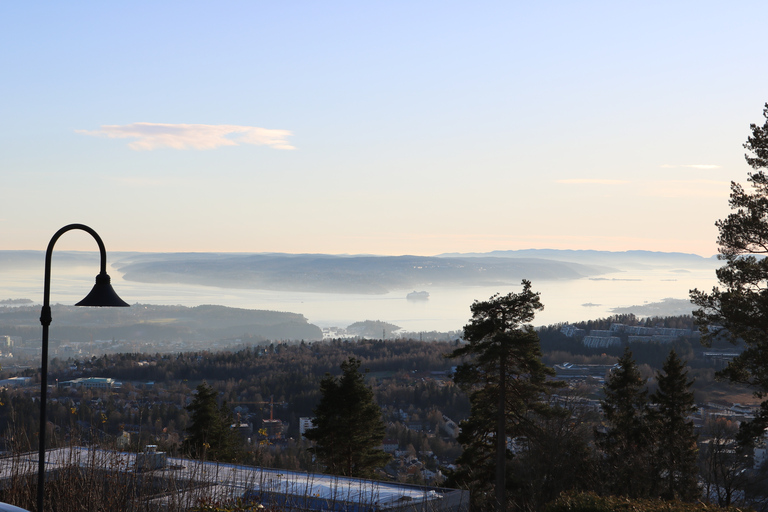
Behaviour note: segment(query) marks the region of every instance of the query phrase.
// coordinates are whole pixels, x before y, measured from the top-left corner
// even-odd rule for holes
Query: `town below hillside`
[[[85,442],[136,450],[155,444],[168,454],[181,455],[180,448],[190,421],[188,407],[197,385],[204,381],[215,388],[233,416],[233,427],[240,431],[245,455],[243,462],[288,469],[318,470],[303,435],[320,398],[319,383],[324,374],[339,375],[339,364],[350,356],[359,359],[387,426],[383,448],[394,457],[379,476],[401,482],[439,484],[462,450],[456,439],[461,421],[469,416],[468,398],[452,381],[452,372],[459,362],[444,357],[464,342],[459,336],[432,342],[413,338],[385,339],[364,336],[396,326],[372,321],[349,327],[358,334],[315,342],[276,342],[252,338],[208,338],[206,349],[163,353],[168,347],[159,342],[150,350],[147,332],[177,332],[147,329],[140,338],[129,337],[138,324],[123,318],[132,328],[124,328],[123,352],[98,355],[73,350],[98,343],[98,339],[59,342],[52,354],[49,382],[55,383],[49,393],[49,419],[54,425],[57,443]],[[742,349],[728,344],[702,347],[690,316],[640,319],[629,314],[605,319],[549,326],[538,330],[545,362],[567,386],[552,398],[568,405],[585,425],[600,426],[602,387],[624,349],[629,346],[651,392],[655,387],[655,376],[672,348],[687,362],[697,408],[692,418],[705,441],[709,424],[719,418],[734,425],[755,415],[756,401],[747,390],[716,381],[713,375]],[[7,359],[3,366],[0,399],[9,414],[0,415],[0,432],[35,431],[37,419],[35,400],[39,395],[39,377],[34,354]],[[144,316],[146,325],[167,330],[168,309],[131,308]],[[20,355],[19,347],[31,347],[36,339],[4,334],[0,341]],[[196,308],[172,309],[179,319]],[[12,450],[15,438],[3,437],[5,450]],[[274,321],[300,318],[266,315]],[[79,317],[76,321],[88,325],[89,317]],[[215,348],[238,341],[225,351]],[[150,317],[166,320],[152,324]]]

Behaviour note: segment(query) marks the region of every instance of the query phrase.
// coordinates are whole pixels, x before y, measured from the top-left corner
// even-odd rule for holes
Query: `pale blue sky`
[[[98,230],[110,250],[289,252],[412,254],[535,248],[680,251],[709,255],[716,253],[714,221],[727,214],[728,182],[747,177],[742,145],[768,97],[764,19],[768,13],[766,2],[569,2],[257,2],[140,2],[0,3],[0,191],[0,249],[43,249],[58,227],[77,221]],[[92,240],[73,234],[60,242],[62,248],[92,250]]]

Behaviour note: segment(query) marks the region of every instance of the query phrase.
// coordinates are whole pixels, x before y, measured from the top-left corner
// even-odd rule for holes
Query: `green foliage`
[[[679,359],[676,352],[672,349],[663,367],[663,372],[657,372],[658,390],[650,397],[657,407],[651,416],[656,444],[656,472],[660,476],[659,495],[666,499],[681,499],[687,501],[695,499],[700,493],[697,483],[697,451],[696,446],[697,436],[694,430],[693,422],[686,418],[696,410],[694,403],[694,396],[690,389],[694,381],[689,381],[684,362]]]
[[[389,461],[390,456],[377,447],[381,445],[385,432],[385,426],[381,417],[381,412],[374,400],[372,390],[365,385],[363,375],[358,371],[361,361],[351,357],[340,365],[343,372],[340,380],[328,374],[320,383],[322,398],[314,411],[313,428],[308,430],[305,435],[310,440],[316,443],[312,450],[330,473],[354,477],[373,477],[375,469],[383,466]]]
[[[582,493],[572,494],[568,493],[561,496],[556,500],[545,507],[544,512],[742,512],[740,508],[728,507],[722,508],[715,505],[700,503],[688,503],[655,499],[632,499],[621,496],[601,496],[591,493]]]
[[[597,433],[597,444],[603,453],[604,477],[607,492],[632,498],[660,497],[669,500],[694,500],[699,496],[696,439],[693,423],[686,418],[695,411],[693,394],[690,389],[693,382],[688,380],[685,363],[681,361],[674,350],[670,351],[661,371],[657,373],[658,388],[651,397],[653,405],[649,404],[645,383],[628,347],[604,386],[605,397],[602,404],[607,430]]]
[[[604,386],[605,399],[601,402],[607,427],[606,432],[598,433],[597,442],[604,454],[605,480],[609,492],[628,496],[632,498],[645,497],[651,495],[654,489],[655,479],[653,475],[653,432],[650,420],[645,383],[633,359],[631,351],[627,348],[618,362],[618,366],[611,374]]]
[[[224,462],[231,462],[237,460],[240,441],[237,432],[231,428],[233,421],[232,415],[225,403],[218,407],[217,402],[217,392],[203,381],[196,389],[196,396],[187,408],[191,417],[191,424],[187,430],[188,435],[183,444],[184,449],[190,453],[192,457]]]
[[[543,394],[562,384],[548,379],[555,372],[542,363],[538,335],[528,323],[533,319],[535,311],[543,309],[538,293],[531,292],[531,282],[524,280],[522,292],[493,296],[487,301],[476,301],[471,305],[472,320],[463,328],[467,344],[453,351],[449,357],[471,357],[458,368],[453,380],[470,396],[471,410],[469,418],[461,423],[461,431],[458,440],[464,447],[464,451],[457,461],[459,468],[451,477],[448,485],[457,485],[471,489],[473,506],[505,509],[507,505],[506,489],[516,487],[506,469],[513,455],[507,448],[507,438],[525,438],[534,444],[540,437],[540,429],[534,418],[553,414],[554,410],[541,400]]]
[[[768,167],[768,102],[762,112],[767,122],[762,126],[751,124],[752,134],[744,145],[748,152],[745,159],[755,171],[747,174],[752,191],[747,191],[739,184],[732,182],[729,203],[733,211],[724,219],[715,223],[719,230],[719,257],[726,264],[716,271],[721,287],[713,287],[711,294],[694,289],[691,293],[691,301],[700,308],[694,314],[706,344],[723,336],[733,342],[742,341],[747,347],[719,374],[733,382],[749,385],[761,399],[768,391],[768,272],[768,230],[768,175],[764,172]],[[760,411],[754,420],[741,425],[741,444],[750,444],[768,425],[768,401],[763,400]]]

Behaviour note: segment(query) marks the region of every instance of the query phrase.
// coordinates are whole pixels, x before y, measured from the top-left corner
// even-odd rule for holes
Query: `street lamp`
[[[93,236],[97,243],[100,251],[100,272],[96,277],[94,286],[89,294],[82,300],[74,305],[79,306],[104,307],[130,307],[115,292],[110,283],[110,278],[106,272],[106,252],[103,242],[97,233],[89,227],[82,224],[71,224],[62,228],[52,237],[47,248],[45,260],[44,299],[40,319],[42,326],[42,353],[39,442],[39,456],[37,506],[37,512],[43,512],[45,472],[46,403],[47,399],[48,347],[49,335],[49,326],[52,320],[50,304],[50,288],[51,258],[54,245],[61,236],[68,231],[76,229],[83,230]]]

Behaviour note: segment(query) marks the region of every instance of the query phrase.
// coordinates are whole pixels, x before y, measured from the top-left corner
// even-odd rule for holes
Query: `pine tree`
[[[191,423],[187,430],[188,435],[183,444],[183,448],[190,453],[193,457],[225,462],[231,462],[236,460],[239,454],[240,439],[236,431],[231,428],[233,421],[232,414],[224,402],[220,408],[217,403],[217,392],[205,382],[197,386],[195,397],[187,408],[191,417]]]
[[[342,376],[338,379],[328,374],[320,382],[321,400],[314,412],[313,427],[306,432],[305,436],[316,444],[311,450],[325,466],[328,473],[354,477],[373,477],[375,469],[384,466],[391,457],[378,447],[382,444],[385,433],[385,426],[382,419],[381,411],[374,399],[372,390],[365,385],[363,376],[358,370],[362,362],[351,357],[341,364]]]
[[[652,416],[656,443],[656,472],[660,480],[659,484],[660,497],[671,500],[676,499],[691,501],[700,495],[697,483],[697,451],[696,444],[697,436],[694,430],[693,422],[687,419],[695,410],[693,393],[690,389],[693,382],[688,380],[688,373],[685,369],[685,363],[681,361],[673,349],[664,364],[661,372],[657,373],[658,389],[650,398],[657,407]]]
[[[604,479],[610,493],[636,498],[650,497],[653,493],[655,484],[653,457],[653,442],[645,382],[641,375],[630,350],[626,349],[603,387],[605,396],[601,404],[607,426],[606,431],[597,433],[597,441],[604,454],[605,474]]]
[[[507,439],[525,437],[530,442],[536,442],[538,425],[531,416],[552,414],[553,410],[542,400],[542,395],[562,384],[549,379],[555,372],[543,364],[538,335],[528,323],[534,318],[535,311],[543,309],[538,293],[531,292],[531,282],[524,279],[522,292],[493,296],[487,301],[475,301],[471,307],[473,317],[464,328],[464,337],[468,343],[449,354],[453,358],[471,356],[470,360],[459,366],[454,377],[455,382],[469,394],[471,409],[469,418],[461,423],[461,431],[458,439],[465,449],[457,461],[459,468],[451,477],[450,484],[470,488],[474,506],[507,510],[507,487],[515,488],[507,468],[513,453],[507,448]]]
[[[767,121],[762,126],[750,124],[752,134],[743,146],[751,153],[744,156],[755,172],[748,173],[748,180],[753,190],[749,193],[739,184],[732,182],[729,202],[733,212],[725,219],[717,222],[719,253],[718,258],[727,263],[715,272],[723,288],[714,287],[711,293],[695,290],[691,291],[691,301],[700,308],[693,313],[702,334],[702,342],[707,344],[721,335],[736,343],[743,343],[747,347],[718,375],[731,381],[753,387],[756,396],[762,400],[761,407],[754,420],[741,423],[740,442],[745,447],[751,444],[768,426],[768,352],[768,257],[768,218],[768,102],[762,112]]]

